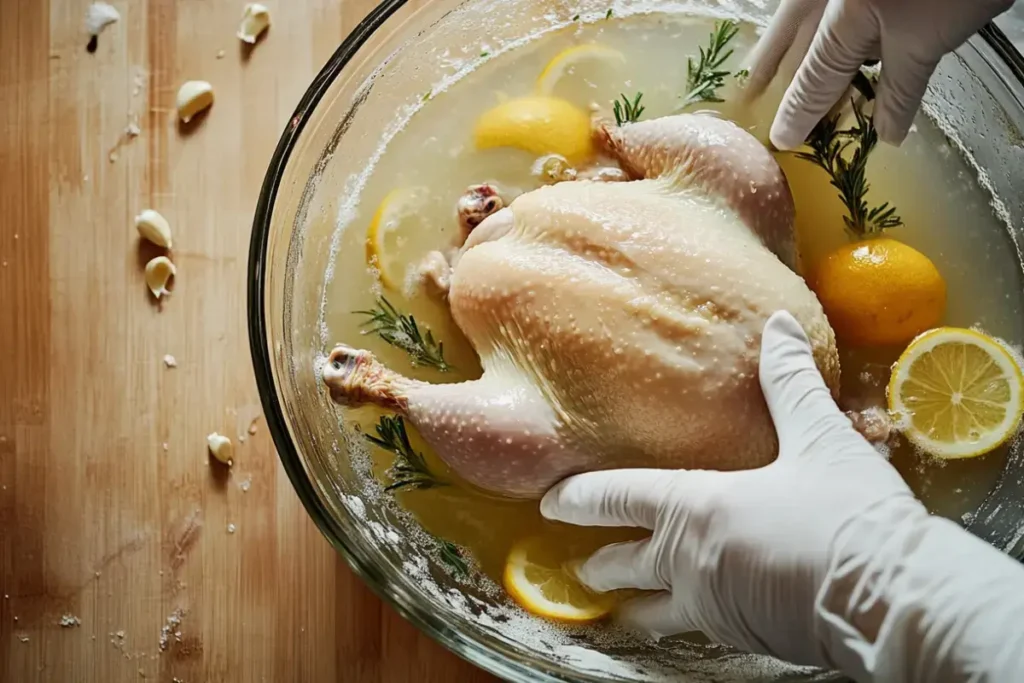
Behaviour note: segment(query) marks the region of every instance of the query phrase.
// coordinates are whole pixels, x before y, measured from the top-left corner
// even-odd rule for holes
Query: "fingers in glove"
[[[789,150],[800,146],[816,123],[822,119],[845,92],[864,59],[871,57],[870,50],[878,38],[879,30],[875,16],[864,8],[864,3],[835,3],[828,3],[819,28],[808,52],[783,98],[770,132],[771,142],[780,149]]]
[[[666,637],[698,630],[679,609],[668,592],[662,592],[657,594],[633,599],[620,606],[617,612],[617,619],[626,627],[646,635],[656,640]]]
[[[929,81],[937,66],[937,61],[921,61],[906,53],[902,52],[892,55],[884,55],[873,116],[874,123],[880,140],[895,145],[900,145],[906,137],[917,113]]]
[[[799,323],[788,312],[780,311],[771,316],[765,326],[762,336],[759,376],[762,389],[777,432],[781,457],[794,457],[809,451],[811,445],[830,445],[829,452],[844,446],[863,446],[863,438],[853,430],[848,418],[840,411],[816,366],[808,340]]]
[[[619,543],[601,547],[576,570],[577,577],[583,584],[595,591],[600,592],[622,589],[665,590],[669,589],[669,584],[658,575],[656,561],[650,550],[650,539],[640,541]]]
[[[820,0],[784,0],[773,16],[767,28],[745,61],[749,75],[743,92],[746,99],[752,99],[762,93],[776,75],[783,59],[787,54],[794,53],[803,56],[809,47],[825,9],[826,4]]]
[[[629,469],[595,472],[573,476],[561,482],[548,491],[539,503],[542,515],[549,519],[583,526],[634,527],[653,529],[657,520],[658,510],[673,474],[664,470],[648,469]]]

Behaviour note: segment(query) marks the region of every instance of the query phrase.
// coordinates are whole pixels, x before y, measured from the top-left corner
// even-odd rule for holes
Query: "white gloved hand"
[[[579,525],[641,527],[654,531],[651,539],[603,547],[579,568],[579,579],[598,592],[630,587],[661,592],[626,603],[620,610],[620,619],[655,638],[699,630],[715,641],[805,664],[835,666],[815,637],[815,602],[833,562],[837,541],[853,518],[870,513],[897,520],[928,516],[894,468],[859,435],[835,404],[814,363],[807,339],[796,320],[787,313],[777,313],[767,322],[762,339],[760,381],[779,436],[780,457],[766,468],[736,472],[643,470],[606,471],[573,476],[551,489],[541,502],[541,512],[547,518]]]
[[[894,470],[855,430],[835,405],[816,368],[804,332],[787,312],[770,317],[762,336],[760,380],[779,437],[780,457],[764,469],[736,472],[641,470],[607,471],[574,476],[555,486],[541,501],[541,512],[548,518],[581,525],[642,527],[653,531],[650,539],[602,547],[578,569],[580,579],[596,591],[635,588],[659,592],[623,604],[619,618],[655,637],[699,630],[719,642],[805,664],[838,668],[859,681],[930,683],[997,683],[1024,679],[1024,568],[946,519],[929,516]]]
[[[802,143],[812,128],[842,97],[863,61],[881,58],[882,68],[873,118],[881,141],[900,145],[911,126],[931,76],[942,56],[960,46],[986,23],[1013,5],[1012,0],[784,0],[748,60],[748,93],[758,95],[774,77],[784,56],[791,52],[804,57],[783,99],[770,132],[771,143],[782,150],[794,149]]]

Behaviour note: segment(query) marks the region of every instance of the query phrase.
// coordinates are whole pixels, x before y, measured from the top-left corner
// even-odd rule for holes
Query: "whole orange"
[[[932,261],[915,249],[894,239],[881,237],[848,244],[828,254],[818,265],[812,277],[812,285],[840,342],[855,346],[881,346],[907,343],[919,334],[940,324],[944,315],[946,303],[946,284]]]

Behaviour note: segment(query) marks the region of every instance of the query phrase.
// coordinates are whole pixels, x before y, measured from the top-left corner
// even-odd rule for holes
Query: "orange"
[[[882,237],[848,244],[827,255],[818,265],[812,279],[812,285],[840,342],[855,346],[880,346],[904,344],[923,332],[940,324],[944,315],[946,303],[946,284],[936,267],[924,254],[894,239]]]

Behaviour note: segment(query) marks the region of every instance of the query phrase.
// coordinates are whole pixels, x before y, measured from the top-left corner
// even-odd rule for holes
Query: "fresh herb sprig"
[[[442,372],[450,371],[453,367],[445,360],[443,343],[435,339],[429,329],[423,332],[413,316],[400,313],[385,297],[378,297],[375,308],[371,310],[354,311],[357,315],[365,315],[367,319],[363,324],[365,333],[378,335],[384,342],[408,352],[413,364],[432,367]]]
[[[366,439],[377,446],[394,454],[396,458],[388,472],[393,482],[384,488],[386,492],[402,489],[428,489],[446,485],[431,472],[423,455],[412,448],[402,416],[385,416],[380,418],[376,427],[377,436],[365,434]]]
[[[730,41],[735,37],[739,30],[738,23],[727,20],[716,22],[707,46],[699,48],[699,56],[687,58],[687,92],[680,107],[682,109],[698,102],[723,102],[716,91],[725,85],[725,79],[730,75],[730,71],[722,69],[722,65],[733,53],[733,49],[726,49]]]
[[[616,100],[613,105],[613,111],[617,127],[628,123],[633,123],[638,121],[645,108],[640,103],[642,96],[642,92],[637,92],[632,101],[624,94],[620,94],[621,100]]]
[[[866,178],[866,167],[869,155],[877,145],[878,137],[871,117],[864,114],[859,104],[853,100],[855,123],[850,129],[838,130],[839,113],[834,113],[821,120],[812,130],[805,142],[812,151],[796,153],[798,157],[816,164],[825,170],[831,178],[830,184],[837,189],[848,213],[844,220],[847,230],[856,238],[860,238],[880,234],[883,230],[903,225],[895,207],[886,202],[870,208],[865,198],[870,188]]]
[[[454,573],[465,577],[469,575],[469,566],[458,546],[446,540],[438,538],[440,560],[451,569]]]

